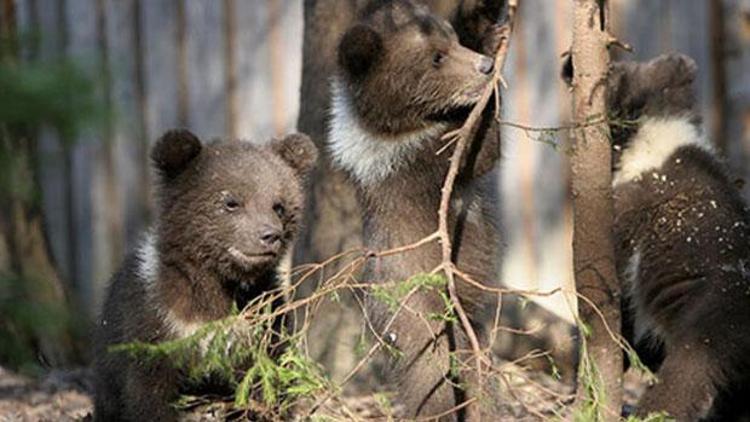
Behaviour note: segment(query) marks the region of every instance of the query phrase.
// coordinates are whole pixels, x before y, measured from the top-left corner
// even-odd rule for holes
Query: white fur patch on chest
[[[204,323],[195,321],[189,321],[179,318],[172,310],[168,310],[162,313],[163,322],[170,333],[177,338],[185,338],[191,336],[197,332],[200,328],[204,326]]]
[[[144,237],[136,250],[136,255],[138,259],[138,266],[136,272],[140,279],[147,285],[151,285],[155,283],[158,277],[159,258],[156,243],[156,235],[153,231],[149,231]]]
[[[690,122],[689,117],[672,117],[670,118],[645,118],[630,143],[622,152],[618,168],[613,175],[613,186],[637,180],[645,173],[661,168],[668,158],[678,149],[685,146],[697,146],[713,154],[713,147],[694,123]]]
[[[138,265],[136,271],[139,280],[144,284],[146,292],[148,296],[147,300],[157,307],[157,312],[167,330],[176,338],[184,338],[193,335],[197,330],[203,326],[202,322],[185,320],[177,316],[171,309],[165,308],[163,304],[155,297],[159,274],[160,261],[157,246],[157,236],[153,230],[146,234],[136,251],[136,255],[138,259]]]
[[[426,129],[397,136],[385,136],[372,133],[361,126],[351,103],[351,99],[339,82],[334,79],[331,86],[331,119],[329,131],[329,149],[335,165],[345,170],[362,185],[370,185],[380,182],[412,161],[425,142],[441,135],[448,128],[443,124],[436,124]]]

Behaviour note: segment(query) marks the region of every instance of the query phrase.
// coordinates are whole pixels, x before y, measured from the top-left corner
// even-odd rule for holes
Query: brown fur
[[[365,12],[388,2],[388,0],[304,0],[305,30],[303,52],[303,66],[298,130],[309,134],[317,143],[323,153],[320,165],[312,179],[310,202],[306,218],[308,230],[301,234],[300,239],[296,242],[295,263],[320,262],[345,250],[361,246],[361,228],[360,213],[354,191],[342,172],[334,167],[324,150],[330,105],[329,80],[336,73],[337,47],[342,36]],[[441,17],[451,21],[458,34],[461,44],[475,51],[488,51],[482,40],[489,40],[485,35],[493,30],[492,25],[498,21],[505,2],[486,0],[420,0],[422,4]]]
[[[355,196],[355,190],[344,172],[334,166],[324,148],[327,143],[330,103],[330,81],[336,72],[337,62],[337,46],[343,34],[362,16],[364,9],[374,2],[382,3],[384,0],[304,0],[304,29],[300,111],[297,129],[308,134],[318,143],[321,153],[320,163],[313,177],[306,214],[306,229],[295,243],[294,265],[323,261],[344,251],[362,247],[362,226],[360,209]],[[354,297],[343,295],[341,304],[324,304],[323,311],[310,328],[311,337],[319,340],[310,342],[310,351],[334,378],[344,378],[355,361],[339,358],[351,351],[347,344],[357,341],[357,333],[362,325],[361,315]],[[424,5],[453,24],[462,44],[476,51],[481,49],[479,41],[488,27],[499,19],[504,1],[486,0],[420,0]],[[362,393],[382,378],[380,371],[363,368],[346,386],[347,392]],[[296,293],[302,297],[311,295],[316,283],[303,283]],[[337,262],[327,267],[324,279],[338,271]]]
[[[385,143],[397,143],[424,131],[429,134],[409,153],[404,154],[384,177],[371,181],[363,180],[370,175],[352,173],[364,219],[364,242],[367,249],[378,251],[412,243],[436,231],[441,188],[447,171],[449,150],[438,157],[435,152],[444,144],[440,136],[459,125],[468,110],[478,99],[491,74],[491,59],[462,46],[449,23],[411,1],[393,1],[375,9],[343,36],[339,49],[341,91],[336,94],[346,98],[356,122],[366,134],[381,142],[375,149],[391,148]],[[480,386],[468,361],[470,347],[466,334],[459,325],[429,319],[430,315],[445,312],[444,302],[436,292],[417,291],[407,302],[408,309],[399,313],[391,327],[385,330],[392,313],[383,303],[368,297],[368,314],[379,334],[402,353],[388,369],[389,379],[394,382],[405,417],[427,417],[445,412],[471,397],[479,398],[483,417],[491,421],[497,392],[492,381]],[[494,110],[489,110],[464,162],[455,190],[449,220],[454,249],[454,260],[461,269],[480,282],[494,286],[498,275],[499,241],[494,217],[497,213],[492,170],[499,156],[499,135],[490,118]],[[414,251],[368,261],[364,276],[367,282],[403,281],[414,275],[432,271],[441,261],[440,246],[434,243]],[[486,344],[486,312],[496,297],[458,280],[458,294],[482,342]],[[461,370],[457,379],[450,374],[450,353],[455,353]],[[356,143],[359,138],[332,132],[331,149],[336,150],[334,138]],[[441,418],[447,420],[462,418],[460,411]],[[334,121],[332,131],[339,130]],[[374,158],[361,156],[361,161]]]
[[[217,141],[204,145],[190,132],[181,130],[166,133],[153,147],[151,157],[159,176],[159,206],[153,233],[153,248],[150,253],[144,249],[131,253],[112,280],[96,333],[95,370],[95,418],[102,421],[124,420],[135,421],[176,419],[177,415],[168,403],[176,398],[183,380],[179,370],[163,359],[152,362],[139,361],[120,353],[110,353],[108,346],[136,341],[153,343],[175,339],[184,335],[173,321],[180,321],[182,325],[200,324],[227,317],[235,305],[241,309],[249,300],[277,286],[276,268],[281,257],[295,235],[303,201],[302,180],[315,161],[317,152],[311,141],[305,135],[291,135],[262,147],[239,141],[229,142]]]
[[[732,411],[731,397],[747,400],[748,389],[748,358],[750,354],[750,247],[748,240],[750,221],[746,205],[715,154],[700,147],[689,145],[675,149],[661,167],[637,179],[615,186],[615,226],[617,245],[617,268],[627,296],[624,329],[629,341],[642,340],[636,345],[639,353],[657,357],[649,361],[658,372],[659,383],[647,390],[636,411],[642,415],[664,410],[681,421],[709,417],[718,420],[734,420],[739,415],[733,412],[747,405],[743,402]],[[647,63],[618,63],[613,67],[608,84],[609,105],[615,119],[640,120],[633,126],[612,125],[615,170],[624,166],[623,155],[639,132],[644,118],[678,118],[700,130],[692,84],[696,71],[695,62],[684,56],[674,54],[661,56]],[[634,274],[632,262],[637,253],[641,258]],[[645,338],[635,339],[634,332],[647,330]],[[643,315],[636,320],[639,306]]]

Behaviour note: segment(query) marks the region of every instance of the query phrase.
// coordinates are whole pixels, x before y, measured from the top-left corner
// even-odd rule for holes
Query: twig
[[[482,96],[471,112],[463,126],[455,133],[456,145],[450,160],[450,165],[441,192],[441,199],[438,214],[439,219],[438,232],[442,249],[442,258],[441,269],[446,275],[449,296],[454,306],[457,315],[469,340],[476,358],[476,370],[479,383],[483,379],[482,361],[490,361],[482,352],[478,338],[469,320],[456,292],[455,272],[456,268],[452,256],[452,244],[448,219],[450,204],[454,186],[460,169],[460,165],[470,139],[491,98],[502,78],[501,73],[506,60],[517,7],[517,0],[509,0],[507,22],[501,28],[501,38],[495,57],[494,73],[491,82],[485,89]],[[473,414],[471,406],[467,413]],[[477,417],[470,417],[470,419],[480,419]]]
[[[411,244],[393,248],[387,250],[381,251],[372,251],[367,253],[368,257],[383,257],[398,254],[416,249],[434,241],[439,240],[439,232],[435,232]]]

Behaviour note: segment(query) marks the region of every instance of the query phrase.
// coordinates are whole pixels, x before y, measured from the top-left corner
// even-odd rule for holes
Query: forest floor
[[[77,421],[86,420],[92,409],[90,374],[87,370],[82,369],[62,371],[51,371],[39,380],[10,372],[0,367],[0,422],[33,421]]]
[[[90,421],[93,405],[91,394],[92,390],[90,370],[85,369],[51,371],[40,380],[16,374],[0,367],[0,422],[53,421]],[[550,418],[563,421],[569,416],[570,388],[543,375],[525,373],[523,376],[515,377],[512,385],[508,385],[512,390],[512,394],[506,394],[497,421],[532,421]],[[390,411],[383,408],[382,399],[371,396],[333,398],[314,413],[335,420],[386,420]],[[643,380],[630,372],[626,376],[626,403],[633,404],[644,387]],[[195,409],[187,420],[211,420],[216,409]]]

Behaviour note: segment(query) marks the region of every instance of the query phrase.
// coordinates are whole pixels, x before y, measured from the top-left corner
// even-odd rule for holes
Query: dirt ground
[[[0,422],[33,421],[91,421],[92,407],[90,373],[87,369],[52,371],[40,380],[15,374],[0,367]],[[497,416],[499,421],[531,421],[553,418],[563,421],[569,413],[568,406],[572,400],[570,387],[558,383],[546,376],[524,373],[510,378],[513,394],[504,394],[503,413]],[[336,420],[385,420],[389,412],[383,409],[382,403],[371,396],[361,397],[349,397],[329,400],[314,413],[326,417]],[[643,380],[629,372],[626,376],[626,403],[633,404],[644,388]],[[197,409],[184,420],[215,420],[215,406],[211,409]]]
[[[0,422],[33,421],[78,421],[90,419],[93,406],[90,394],[91,388],[88,370],[51,371],[41,381],[15,374],[0,367]]]

